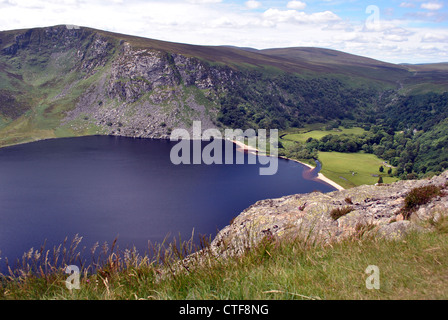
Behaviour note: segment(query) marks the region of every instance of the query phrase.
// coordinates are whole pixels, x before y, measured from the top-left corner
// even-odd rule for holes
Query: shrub
[[[402,208],[401,212],[406,220],[411,216],[412,212],[416,211],[418,207],[427,203],[432,199],[437,196],[441,195],[441,187],[433,185],[426,185],[428,186],[419,187],[412,189],[407,195],[405,199],[404,207]]]
[[[330,213],[331,219],[332,217],[335,221],[336,220],[354,210],[354,208],[350,206],[346,206],[341,208],[336,208],[331,211]]]

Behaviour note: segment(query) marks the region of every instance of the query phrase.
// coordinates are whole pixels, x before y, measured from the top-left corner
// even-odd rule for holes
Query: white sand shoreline
[[[86,137],[84,136],[75,136],[73,137],[53,137],[43,138],[11,144],[0,147],[3,148],[10,147],[12,146],[31,143],[45,140],[58,139],[68,138],[81,137]],[[259,151],[258,149],[247,145],[240,141],[234,140],[229,140],[234,143],[239,147],[244,150],[246,150],[250,153],[255,154],[259,154],[263,155],[264,153]],[[346,190],[344,188],[332,180],[329,179],[322,174],[318,172],[318,179],[334,187],[338,190]],[[316,168],[306,163],[293,159],[281,156],[278,156],[278,158],[286,159],[287,160],[294,161],[303,165],[311,169]],[[97,136],[95,135],[86,135],[89,136]]]
[[[247,151],[253,154],[257,154],[261,153],[258,149],[247,145],[240,141],[235,140],[231,140],[231,142],[235,143],[236,145],[242,149]],[[318,179],[332,186],[338,190],[340,191],[346,189],[341,186],[332,180],[331,180],[325,176],[321,173],[318,173],[318,175],[317,179]],[[278,156],[278,158],[286,159],[287,160],[294,161],[303,165],[311,169],[311,170],[315,168],[311,165],[300,161],[298,160],[292,159],[282,156]]]

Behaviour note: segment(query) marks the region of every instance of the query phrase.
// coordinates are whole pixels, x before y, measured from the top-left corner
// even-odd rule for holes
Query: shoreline
[[[338,190],[339,191],[345,190],[345,188],[344,188],[332,180],[326,177],[326,176],[319,172],[316,179],[320,180],[332,186]],[[231,140],[231,141],[243,150],[249,152],[253,154],[262,154],[258,149],[247,145],[240,141],[235,140]],[[283,156],[276,156],[279,158],[287,160],[294,161],[303,165],[307,167],[311,170],[315,169],[316,168],[311,165],[295,159],[291,159]]]
[[[17,143],[5,145],[0,147],[1,148],[5,148],[13,146],[18,145],[26,144],[40,141],[47,140],[66,138],[82,137],[89,136],[104,136],[101,134],[95,134],[91,135],[87,135],[68,137],[51,137],[38,139],[29,141],[25,141]],[[264,155],[258,149],[247,145],[240,141],[236,140],[228,140],[235,144],[241,149],[255,155]],[[316,179],[318,179],[332,186],[340,191],[345,190],[344,188],[332,180],[328,178],[319,172]],[[279,158],[287,160],[294,161],[303,165],[307,167],[311,170],[315,168],[311,165],[300,161],[295,159],[291,159],[283,156],[276,156]],[[164,138],[148,138],[150,139],[165,140]],[[114,135],[105,135],[108,136],[116,136]]]
[[[240,141],[236,140],[229,140],[238,146],[242,151],[246,151],[253,154],[261,154],[261,153],[258,149],[247,145]]]

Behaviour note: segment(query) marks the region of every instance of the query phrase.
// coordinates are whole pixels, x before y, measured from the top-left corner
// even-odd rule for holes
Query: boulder
[[[448,170],[440,175],[429,179],[406,181],[399,181],[391,184],[371,185],[365,185],[346,190],[332,192],[325,194],[317,192],[287,196],[275,199],[268,199],[259,201],[245,210],[239,215],[233,219],[232,223],[220,231],[212,242],[210,248],[215,253],[222,256],[238,254],[260,242],[265,237],[275,237],[281,239],[287,237],[297,237],[309,241],[326,243],[367,234],[389,239],[399,239],[413,230],[419,232],[432,229],[433,224],[427,222],[431,219],[440,219],[441,216],[448,215]],[[406,221],[401,213],[406,195],[414,188],[428,185],[443,186],[442,194],[434,198],[429,202],[420,206]],[[342,208],[347,206],[351,207],[348,213],[336,219],[332,217],[330,213],[334,209]]]

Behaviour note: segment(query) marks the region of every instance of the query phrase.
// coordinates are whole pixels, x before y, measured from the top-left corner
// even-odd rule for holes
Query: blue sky
[[[305,46],[330,48],[394,63],[427,63],[448,61],[448,1],[436,0],[374,0],[370,1],[352,0],[347,1],[337,0],[270,1],[256,0],[45,0],[0,0],[0,29],[4,30],[62,24],[71,24],[136,35],[163,40],[204,45],[232,45],[244,47],[262,48]]]

